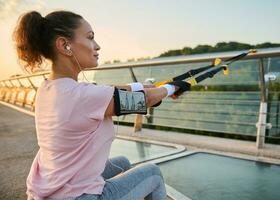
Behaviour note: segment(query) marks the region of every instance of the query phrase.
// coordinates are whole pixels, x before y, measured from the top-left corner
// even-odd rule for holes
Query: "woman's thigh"
[[[166,200],[167,198],[164,182],[159,167],[153,164],[142,164],[130,169],[123,173],[119,174],[119,175],[109,179],[107,179],[101,195],[83,194],[75,200],[138,200],[142,199],[157,200]]]
[[[159,167],[153,164],[142,164],[131,169],[118,176],[112,178],[107,180],[104,188],[102,194],[99,198],[101,200],[139,200],[145,197],[150,196],[149,200],[150,199],[161,200],[166,200],[166,194],[164,182],[160,171]],[[152,195],[150,194],[155,193]]]

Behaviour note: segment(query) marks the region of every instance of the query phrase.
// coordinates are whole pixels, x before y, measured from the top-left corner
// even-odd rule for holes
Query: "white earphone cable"
[[[82,73],[83,77],[83,81],[84,79],[88,82],[90,82],[86,77],[83,70],[81,68],[80,64],[75,55],[72,50],[72,54],[74,58],[77,63],[79,68]]]

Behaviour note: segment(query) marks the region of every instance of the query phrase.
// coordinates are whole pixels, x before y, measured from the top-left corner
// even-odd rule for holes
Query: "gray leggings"
[[[103,191],[101,195],[84,194],[76,198],[75,200],[143,200],[141,199],[150,200],[166,200],[167,198],[164,182],[159,168],[156,164],[142,164],[132,168],[130,168],[130,163],[126,157],[120,156],[111,159],[107,161],[105,169],[102,175],[106,182]]]

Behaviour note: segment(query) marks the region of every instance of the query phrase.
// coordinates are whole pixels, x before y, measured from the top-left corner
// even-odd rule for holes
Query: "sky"
[[[155,57],[166,51],[173,49],[180,49],[186,46],[194,47],[200,44],[205,44],[214,45],[218,42],[225,41],[235,41],[253,44],[268,42],[280,43],[280,14],[279,10],[280,4],[280,0],[140,0],[37,0],[0,0],[0,79],[7,78],[14,74],[23,74],[22,68],[19,65],[12,37],[12,33],[18,18],[23,13],[34,10],[38,11],[44,16],[49,13],[56,10],[69,10],[77,13],[83,16],[91,25],[95,33],[96,40],[101,47],[99,59],[99,63],[101,64],[109,60],[120,60],[124,63],[127,59],[145,57]]]

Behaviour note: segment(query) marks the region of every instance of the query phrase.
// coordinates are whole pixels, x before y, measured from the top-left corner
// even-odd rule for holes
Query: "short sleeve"
[[[105,112],[113,96],[114,92],[114,87],[110,86],[99,85],[89,84],[84,84],[86,85],[82,85],[81,91],[81,95],[84,111],[87,115],[90,118],[98,120],[103,120]]]

